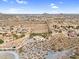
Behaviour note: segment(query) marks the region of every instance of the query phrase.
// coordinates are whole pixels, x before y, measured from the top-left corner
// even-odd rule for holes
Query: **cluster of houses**
[[[52,34],[59,33],[63,33],[65,36],[70,37],[79,37],[79,26],[77,25],[67,25],[61,24],[63,25],[59,24],[55,24],[49,27],[52,27],[50,29],[52,32]]]
[[[20,26],[5,26],[5,27],[0,27],[0,40],[3,40],[4,42],[0,44],[0,48],[4,48],[4,47],[7,48],[8,47],[11,48],[12,44],[15,44],[15,43],[11,43],[12,42],[16,40],[23,38],[23,37],[25,37],[25,35],[27,34],[28,30],[25,28],[24,27],[21,27],[21,25]],[[8,46],[6,46],[7,44]],[[11,44],[10,44],[11,43]],[[8,44],[9,44],[9,45]],[[10,46],[9,46],[10,45]]]

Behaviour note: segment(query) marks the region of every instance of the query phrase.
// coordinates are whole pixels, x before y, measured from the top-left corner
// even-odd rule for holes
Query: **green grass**
[[[19,37],[21,38],[25,37],[25,34],[23,34]]]
[[[15,34],[13,34],[13,38],[16,39],[22,38],[25,37],[25,34],[21,34],[21,36],[19,36]]]
[[[13,38],[16,39],[18,39],[18,36],[15,34],[13,34]]]
[[[30,38],[32,38],[34,36],[41,36],[45,38],[50,34],[51,34],[51,32],[47,32],[45,33],[32,33],[30,34]]]
[[[70,59],[79,59],[79,56],[77,55],[73,55],[75,56],[71,56]]]

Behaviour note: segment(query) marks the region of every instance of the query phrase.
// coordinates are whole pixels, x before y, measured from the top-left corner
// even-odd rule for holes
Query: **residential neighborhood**
[[[79,15],[70,15],[62,14],[64,15],[59,14],[55,15],[57,14],[48,14],[44,15],[43,14],[39,15],[41,14],[36,15],[38,14],[30,15],[32,14],[28,15],[29,14],[25,15],[14,15],[0,14],[0,50],[3,51],[5,50],[6,51],[12,50],[13,51],[15,50],[18,55],[20,59],[45,59],[49,58],[60,59],[66,59],[64,58],[69,59],[69,58],[71,59],[76,58],[78,59],[79,57],[79,46],[78,48],[79,44],[79,17],[78,17]],[[56,57],[58,58],[55,58]]]

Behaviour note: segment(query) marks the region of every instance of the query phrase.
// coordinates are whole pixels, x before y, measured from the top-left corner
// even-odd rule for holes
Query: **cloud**
[[[33,11],[28,9],[22,8],[24,9],[20,8],[12,7],[14,8],[3,9],[5,10],[0,10],[1,13],[6,14],[32,14],[41,13],[41,11],[37,12],[39,11]]]
[[[53,10],[54,9],[60,8],[57,6],[52,6]]]
[[[16,0],[17,3],[22,4],[27,4],[27,1],[25,0]]]
[[[7,2],[9,0],[3,0],[1,1]]]
[[[8,9],[7,9],[3,11],[2,12],[2,13],[11,14],[22,14],[27,12],[23,9],[14,8],[10,8]]]
[[[59,8],[56,4],[52,3],[50,5],[51,8],[55,9]]]
[[[51,2],[50,6],[54,6],[56,4],[52,3]]]
[[[25,0],[14,0],[19,4],[27,4],[27,1]],[[5,2],[6,2],[10,1],[10,0],[1,0]],[[13,2],[13,0],[11,0],[11,2]]]

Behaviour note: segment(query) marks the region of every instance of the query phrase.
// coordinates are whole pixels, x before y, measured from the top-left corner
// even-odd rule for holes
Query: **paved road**
[[[69,58],[69,57],[74,55],[74,50],[73,49],[75,48],[72,48],[64,51],[52,53],[53,52],[49,52],[47,56],[46,55],[46,59],[60,59]]]
[[[19,59],[19,57],[17,53],[13,51],[0,51],[0,59]]]

